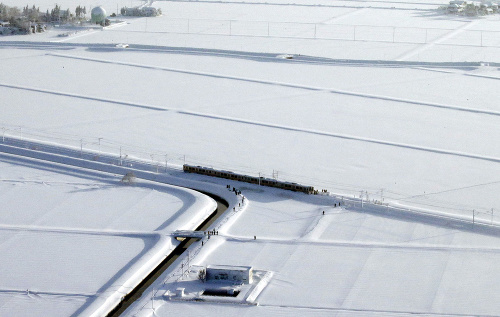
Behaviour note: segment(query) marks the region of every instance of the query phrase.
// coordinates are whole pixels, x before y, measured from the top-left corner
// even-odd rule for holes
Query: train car
[[[279,180],[261,177],[257,177],[239,174],[230,171],[218,170],[208,167],[196,166],[185,164],[184,163],[183,168],[184,172],[193,173],[210,176],[245,182],[255,184],[259,184],[263,186],[273,187],[292,191],[303,192],[307,194],[312,194],[316,193],[313,186],[306,186],[295,183],[278,181]]]

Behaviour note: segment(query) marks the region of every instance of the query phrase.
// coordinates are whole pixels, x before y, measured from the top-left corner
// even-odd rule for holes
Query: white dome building
[[[107,14],[105,10],[100,6],[96,7],[91,10],[91,22],[100,24],[104,23],[107,16]]]

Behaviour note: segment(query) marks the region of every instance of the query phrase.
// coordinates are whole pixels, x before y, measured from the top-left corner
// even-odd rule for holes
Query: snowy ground
[[[194,221],[200,223],[214,208],[213,202],[201,194],[172,186],[155,184],[142,181],[133,186],[127,186],[120,183],[121,176],[86,171],[2,154],[0,158],[0,247],[2,279],[0,283],[0,314],[8,316],[49,316],[89,315],[101,307],[107,307],[106,301],[113,305],[163,259],[178,243],[169,233],[178,229],[195,229],[185,225]]]
[[[151,293],[145,296],[125,314],[131,316],[166,316],[177,314],[196,316],[206,313],[219,316],[318,316],[408,316],[416,314],[427,316],[497,316],[500,307],[496,298],[500,289],[495,281],[499,279],[500,271],[496,264],[500,259],[500,232],[498,228],[490,228],[456,220],[406,212],[395,212],[382,206],[354,206],[350,201],[343,207],[333,207],[338,201],[330,197],[307,196],[278,190],[263,191],[252,185],[239,184],[247,201],[231,225],[222,225],[218,234],[205,241],[197,256],[190,260],[191,268],[216,264],[252,266],[256,269],[274,272],[268,285],[257,298],[258,306],[214,304],[210,302],[173,300],[161,296],[167,290],[175,292],[177,287],[185,287],[188,298],[190,287],[180,276],[180,268],[172,275],[165,274],[154,287],[154,302],[150,301]]]
[[[278,178],[302,183],[353,198],[366,190],[370,199],[470,218],[474,209],[484,221],[500,221],[500,146],[500,108],[497,101],[500,75],[500,15],[475,18],[442,15],[436,9],[447,1],[289,1],[155,1],[153,5],[161,7],[164,15],[157,18],[127,18],[124,25],[62,38],[56,36],[69,30],[56,28],[42,35],[0,37],[0,93],[2,97],[0,123],[3,135],[34,138],[97,151],[141,157],[161,166],[186,162],[269,177],[278,170]],[[251,203],[252,213],[242,213],[233,226],[227,224],[225,236],[219,236],[220,248],[205,257],[211,262],[232,260],[279,273],[261,297],[262,306],[249,308],[170,303],[162,308],[195,313],[207,306],[215,313],[260,315],[295,314],[355,315],[367,311],[377,313],[475,314],[494,315],[500,310],[492,297],[498,289],[490,283],[499,277],[492,264],[497,258],[498,239],[482,232],[416,219],[400,219],[351,210],[344,214],[330,213],[320,220],[316,214],[323,206],[309,201],[256,193]],[[54,222],[72,228],[80,219],[27,213],[36,221]],[[98,231],[115,225],[130,230],[116,219],[88,218],[86,225]],[[341,280],[340,285],[298,274],[310,267]],[[116,6],[134,6],[140,1],[100,1],[112,13]],[[63,7],[95,6],[94,1],[65,1],[59,1]],[[317,286],[319,297],[308,305],[300,295],[311,291]],[[87,298],[74,297],[63,304],[70,312]],[[51,242],[62,233],[39,233]],[[41,185],[26,184],[24,193],[38,190]],[[232,250],[244,252],[247,247],[255,251],[236,258]],[[370,294],[381,292],[394,300],[388,302]],[[104,237],[109,246],[124,237]],[[53,2],[40,1],[41,9],[51,7]],[[26,301],[25,293],[7,298]],[[481,267],[478,278],[466,274]],[[150,231],[157,227],[152,223],[139,230]],[[63,233],[77,242],[81,235]],[[122,42],[131,45],[126,49],[115,47]],[[86,191],[91,198],[103,191]],[[30,287],[17,282],[21,292]],[[6,5],[19,5],[15,0],[7,0]],[[28,180],[39,172],[30,169]],[[401,274],[411,272],[403,284]],[[293,59],[284,59],[282,54],[293,54]],[[245,241],[254,235],[260,238],[255,241]],[[468,293],[481,295],[469,300]],[[131,260],[124,255],[121,264]],[[14,206],[18,199],[5,206]]]
[[[499,138],[499,109],[495,97],[500,76],[498,69],[499,46],[494,42],[482,47],[471,40],[467,45],[456,45],[459,36],[472,36],[482,30],[497,39],[499,15],[477,18],[446,16],[436,11],[441,2],[414,4],[375,2],[370,7],[364,2],[338,3],[320,2],[315,6],[299,2],[288,4],[277,1],[268,4],[158,1],[153,5],[163,7],[164,16],[156,18],[126,18],[127,25],[61,39],[55,29],[43,35],[2,37],[0,54],[3,70],[0,76],[0,89],[4,102],[0,124],[8,135],[36,134],[46,140],[79,146],[83,138],[84,146],[96,148],[98,137],[109,152],[116,153],[127,146],[127,154],[143,156],[163,164],[165,159],[182,163],[185,154],[187,162],[269,176],[277,169],[279,178],[305,183],[339,193],[359,196],[361,190],[369,191],[369,197],[454,213],[471,214],[473,209],[487,212],[500,208],[495,193],[500,187],[499,151],[495,141]],[[213,21],[233,21],[232,30],[249,32],[253,29],[238,22],[271,22],[271,32],[290,32],[281,22],[322,26],[331,24],[357,27],[357,36],[365,36],[363,40],[339,40],[307,39],[291,33],[272,36],[229,35],[212,26]],[[426,43],[388,42],[381,38],[387,33],[373,32],[374,26],[388,26],[400,32],[429,29],[444,31],[436,41]],[[180,30],[172,21],[189,20],[191,30]],[[291,60],[276,57],[285,53],[302,54]],[[114,46],[125,42],[131,47],[123,50]],[[490,62],[489,66],[479,66],[478,61]]]

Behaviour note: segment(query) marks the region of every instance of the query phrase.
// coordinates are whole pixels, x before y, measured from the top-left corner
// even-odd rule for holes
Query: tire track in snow
[[[235,76],[182,69],[173,68],[148,65],[134,63],[92,58],[82,57],[64,54],[48,53],[47,55],[51,56],[103,63],[119,65],[172,72],[183,74],[200,76],[223,79],[227,79],[252,83],[272,85],[290,88],[318,91],[363,98],[375,99],[422,106],[430,107],[481,114],[500,116],[500,111],[489,110],[437,103],[380,95],[343,90],[331,88],[303,85],[284,82],[264,80],[262,79]]]
[[[481,160],[496,163],[500,163],[500,158],[476,154],[429,147],[416,145],[362,137],[350,135],[296,127],[264,122],[231,117],[226,116],[172,108],[162,107],[103,98],[49,90],[15,85],[11,85],[0,83],[0,87],[10,88],[43,93],[67,97],[71,97],[100,102],[122,105],[140,108],[148,110],[162,111],[211,119],[257,126],[274,129],[278,129],[295,132],[304,133],[321,136],[368,143],[387,146],[439,154],[449,155],[466,158]]]

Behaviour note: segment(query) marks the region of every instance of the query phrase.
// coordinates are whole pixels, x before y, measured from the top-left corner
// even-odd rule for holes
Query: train
[[[183,171],[189,173],[193,173],[227,179],[261,185],[271,187],[298,192],[302,192],[308,194],[317,194],[317,192],[313,186],[307,186],[291,182],[285,182],[274,179],[265,178],[239,174],[229,171],[219,170],[207,167],[189,165],[184,163],[183,167]]]

